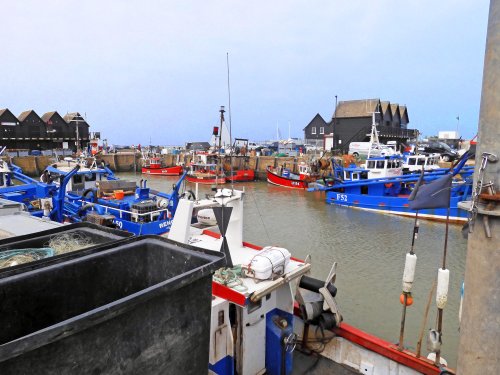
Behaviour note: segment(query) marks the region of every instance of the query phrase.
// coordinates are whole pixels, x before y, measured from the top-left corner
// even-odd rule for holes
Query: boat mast
[[[498,288],[500,284],[500,208],[499,202],[490,201],[492,206],[479,206],[472,233],[469,232],[465,276],[465,288],[462,317],[460,327],[460,337],[457,368],[457,373],[470,375],[491,374],[498,373],[500,360],[500,325],[499,321],[500,307],[500,298],[498,298]],[[497,198],[500,190],[500,163],[490,156],[485,168],[481,168],[484,153],[499,154],[500,148],[500,41],[500,0],[491,0],[489,12],[479,123],[479,128],[474,177],[475,188],[481,180],[483,186],[491,181]],[[478,173],[483,169],[483,174]]]
[[[375,144],[380,150],[380,146],[376,124],[376,119],[375,115],[381,112],[377,112],[373,111],[375,112],[371,112],[372,116],[372,124],[370,137],[370,141],[368,153],[367,158],[368,159],[370,158],[372,145]]]

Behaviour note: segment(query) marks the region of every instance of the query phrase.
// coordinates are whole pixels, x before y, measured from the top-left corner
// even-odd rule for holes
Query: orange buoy
[[[407,295],[406,302],[406,306],[409,306],[413,304],[413,298],[410,292],[406,294]],[[405,293],[402,293],[400,296],[400,303],[404,305]]]

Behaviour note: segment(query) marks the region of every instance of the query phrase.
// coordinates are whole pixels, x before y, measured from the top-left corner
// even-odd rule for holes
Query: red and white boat
[[[160,175],[169,176],[177,176],[183,174],[183,167],[181,166],[163,167],[161,158],[157,156],[148,157],[144,158],[145,165],[142,168],[142,174]]]
[[[277,168],[273,168],[268,165],[267,172],[267,181],[272,184],[288,188],[305,189],[308,187],[309,182],[312,182],[316,180],[311,171],[311,167],[305,163],[299,163],[299,173],[298,175],[291,172],[291,170],[285,166],[281,166]]]
[[[185,180],[191,183],[196,183],[209,185],[218,184],[226,184],[226,176],[218,162],[219,158],[219,153],[199,152],[193,155],[193,162],[189,165],[189,169]]]

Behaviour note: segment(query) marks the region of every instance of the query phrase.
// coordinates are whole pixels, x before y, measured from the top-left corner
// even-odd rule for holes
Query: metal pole
[[[466,291],[464,296],[458,355],[457,374],[477,375],[498,373],[500,360],[500,321],[498,317],[500,312],[500,299],[498,293],[500,281],[500,216],[489,214],[478,212],[473,232],[469,234],[466,264],[465,279]],[[500,146],[500,0],[491,0],[490,5],[484,66],[477,149],[476,154],[475,183],[477,184],[478,170],[481,164],[481,156],[483,152],[491,152],[498,155]],[[484,182],[492,181],[498,190],[500,182],[500,163],[489,163],[484,172]],[[492,237],[488,238],[485,232],[484,217],[488,217]]]

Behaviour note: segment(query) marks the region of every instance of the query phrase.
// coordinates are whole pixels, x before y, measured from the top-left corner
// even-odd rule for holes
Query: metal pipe
[[[500,216],[489,215],[489,221],[492,238],[487,238],[483,227],[484,223],[481,217],[485,214],[479,212],[474,231],[469,234],[465,276],[466,292],[464,296],[458,355],[457,374],[477,375],[498,373],[498,363],[500,363],[500,321],[498,317],[500,309],[500,300],[498,296],[498,287],[500,283],[500,274],[498,270],[500,266]],[[475,184],[477,184],[478,172],[481,162],[481,155],[485,152],[498,153],[500,147],[500,0],[491,0],[490,5],[485,54],[477,149],[476,156]],[[484,182],[492,181],[498,189],[500,185],[500,163],[489,163],[484,172]]]
[[[252,302],[256,302],[266,295],[280,287],[280,286],[290,282],[292,280],[305,274],[311,270],[311,264],[306,263],[301,266],[279,278],[274,281],[264,288],[260,290],[255,292],[249,297]]]

